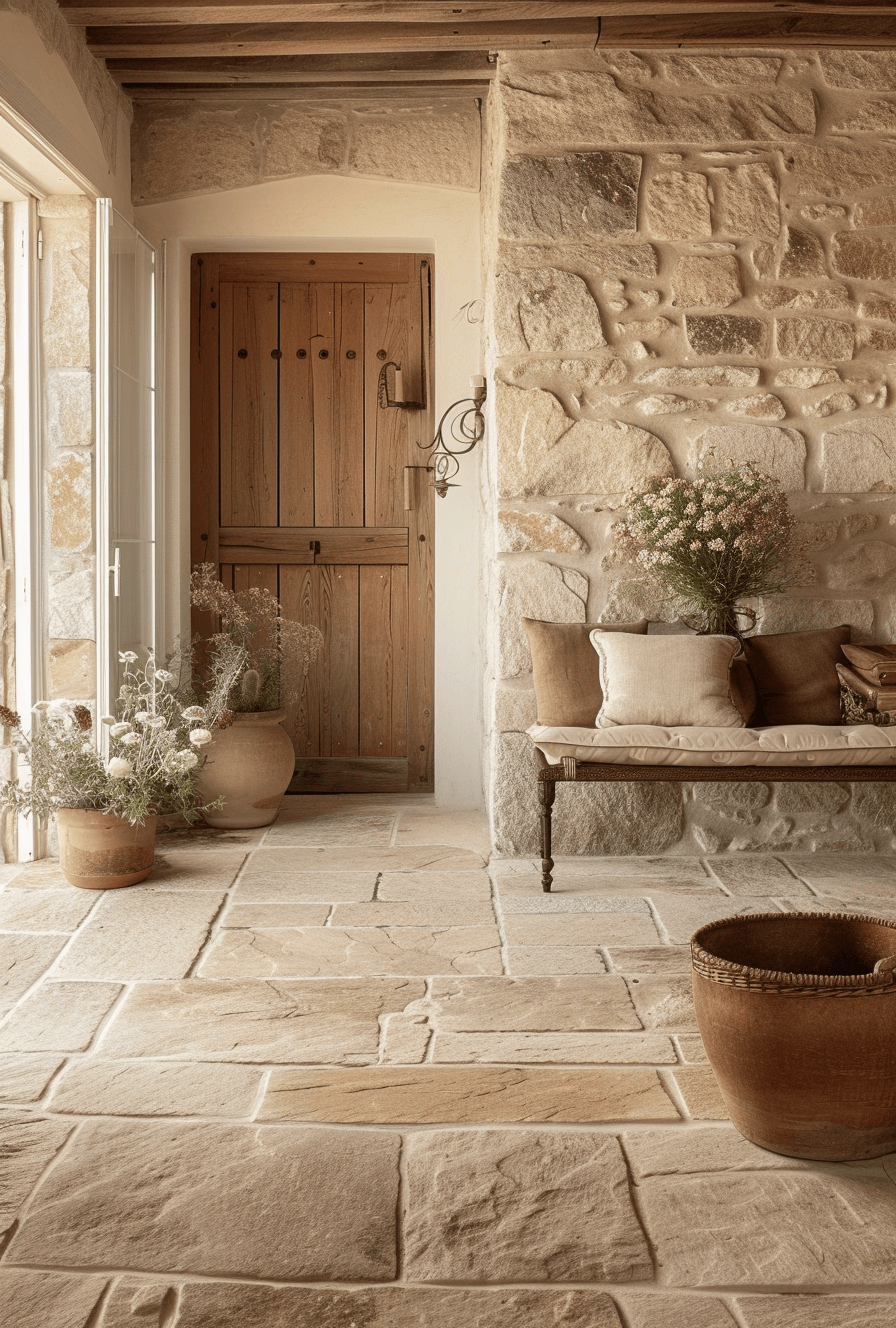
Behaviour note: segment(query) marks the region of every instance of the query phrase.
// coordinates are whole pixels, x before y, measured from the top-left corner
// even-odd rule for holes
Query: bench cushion
[[[896,729],[866,725],[787,725],[762,729],[738,728],[663,727],[647,725],[622,725],[605,729],[532,726],[527,731],[550,764],[559,764],[565,755],[582,762],[659,765],[782,766],[817,765],[821,766],[888,765],[896,764]]]

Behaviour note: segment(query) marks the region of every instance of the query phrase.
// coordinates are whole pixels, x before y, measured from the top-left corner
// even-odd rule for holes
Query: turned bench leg
[[[552,807],[555,799],[556,787],[554,780],[538,781],[541,828],[541,852],[542,886],[544,892],[550,892],[552,884],[552,870],[554,862],[551,856],[551,837]]]

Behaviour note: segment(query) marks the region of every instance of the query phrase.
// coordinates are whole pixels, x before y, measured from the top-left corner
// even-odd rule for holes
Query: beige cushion
[[[757,705],[757,694],[755,685],[744,655],[738,655],[732,662],[730,677],[730,682],[733,702],[741,715],[745,725],[750,725],[753,716]]]
[[[527,635],[532,661],[538,723],[550,726],[594,726],[595,718],[603,699],[600,684],[598,659],[590,643],[591,631],[644,634],[647,630],[647,621],[613,624],[575,623],[556,623],[523,618],[522,622]]]
[[[847,624],[827,629],[754,636],[744,640],[744,651],[756,688],[758,698],[754,725],[783,725],[794,724],[837,725],[840,719],[839,680],[835,666],[841,658],[841,646],[850,641],[851,629]]]
[[[736,638],[725,636],[638,636],[592,632],[591,641],[600,658],[600,672],[604,701],[595,721],[598,728],[626,725],[725,727],[744,727],[744,719],[733,702],[729,674],[739,646]]]

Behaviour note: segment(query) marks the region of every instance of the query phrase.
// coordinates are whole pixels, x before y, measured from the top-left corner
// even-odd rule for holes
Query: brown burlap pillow
[[[839,680],[835,665],[842,659],[840,646],[850,641],[851,629],[848,624],[826,629],[750,637],[743,641],[744,652],[757,691],[757,705],[753,725],[815,724],[836,726],[840,719]]]
[[[743,655],[739,655],[732,662],[729,678],[732,700],[741,715],[746,726],[750,725],[757,703],[757,693],[749,667]]]
[[[608,624],[582,623],[556,623],[523,618],[522,622],[527,635],[532,660],[538,724],[551,727],[595,727],[596,716],[604,700],[600,684],[598,656],[588,640],[592,630],[647,634],[647,621]]]

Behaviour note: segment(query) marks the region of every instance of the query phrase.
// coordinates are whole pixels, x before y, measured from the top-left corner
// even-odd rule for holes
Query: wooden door
[[[433,491],[420,447],[431,438],[431,258],[408,254],[205,254],[194,256],[192,273],[191,494],[192,562],[215,562],[225,583],[236,588],[263,585],[279,596],[285,617],[318,624],[326,642],[285,722],[296,749],[296,775],[290,791],[427,791],[433,786]],[[400,365],[407,406],[389,406],[381,379],[385,365]]]

